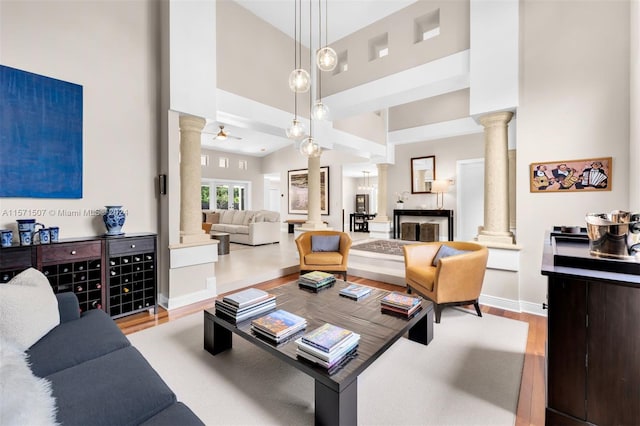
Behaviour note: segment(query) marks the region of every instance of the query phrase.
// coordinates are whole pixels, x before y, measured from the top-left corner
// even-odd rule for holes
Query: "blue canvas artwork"
[[[83,156],[82,141],[83,119],[83,86],[0,65],[0,197],[63,198],[82,198]]]

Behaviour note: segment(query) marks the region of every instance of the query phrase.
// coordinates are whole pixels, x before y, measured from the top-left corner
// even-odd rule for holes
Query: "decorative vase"
[[[396,205],[396,209],[403,209],[404,205],[405,204],[401,202],[397,202]]]
[[[121,206],[106,206],[106,211],[103,216],[103,220],[105,224],[107,231],[106,235],[110,236],[117,235],[121,235],[125,233],[121,229],[125,222],[126,216],[124,211]]]

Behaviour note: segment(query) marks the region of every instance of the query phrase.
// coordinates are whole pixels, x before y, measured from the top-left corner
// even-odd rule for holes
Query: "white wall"
[[[15,209],[44,209],[45,214],[36,218],[48,226],[59,225],[62,238],[98,235],[106,232],[101,217],[85,214],[85,210],[102,209],[107,204],[122,204],[129,213],[123,231],[128,232],[157,232],[157,205],[155,183],[158,166],[159,113],[158,108],[159,64],[159,3],[151,1],[101,2],[35,1],[5,1],[0,2],[0,64],[83,85],[83,199],[1,198],[0,227],[15,228]],[[79,216],[62,216],[63,211],[69,213],[77,212]]]
[[[545,300],[546,280],[540,273],[544,234],[555,225],[585,225],[584,215],[589,212],[608,212],[612,210],[629,208],[628,190],[630,177],[628,161],[629,147],[629,2],[592,1],[552,2],[524,1],[523,7],[521,40],[522,52],[521,58],[520,103],[517,133],[518,148],[517,157],[517,242],[521,247],[520,299],[538,304]],[[528,166],[533,162],[577,159],[613,156],[612,190],[604,192],[529,193]]]

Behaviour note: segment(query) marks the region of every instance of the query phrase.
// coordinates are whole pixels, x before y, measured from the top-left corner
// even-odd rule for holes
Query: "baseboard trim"
[[[171,298],[167,298],[164,294],[159,294],[158,299],[159,305],[169,311],[209,299],[215,298],[217,296],[215,286],[211,289],[206,289],[193,293],[181,296]]]
[[[481,294],[479,300],[480,304],[519,313],[523,312],[546,317],[546,310],[542,310],[542,305],[531,302],[516,300]]]

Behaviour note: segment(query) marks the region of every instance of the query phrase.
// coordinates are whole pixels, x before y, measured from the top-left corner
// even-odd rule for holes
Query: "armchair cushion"
[[[312,252],[339,252],[340,244],[340,235],[332,235],[328,236],[320,235],[313,235],[311,239]]]
[[[438,251],[433,259],[432,264],[434,267],[438,265],[438,261],[442,258],[468,253],[468,250],[459,250],[443,244]]]
[[[341,253],[335,252],[313,252],[305,255],[304,260],[307,265],[320,265],[324,266],[329,265],[341,265],[343,262],[343,257]]]

